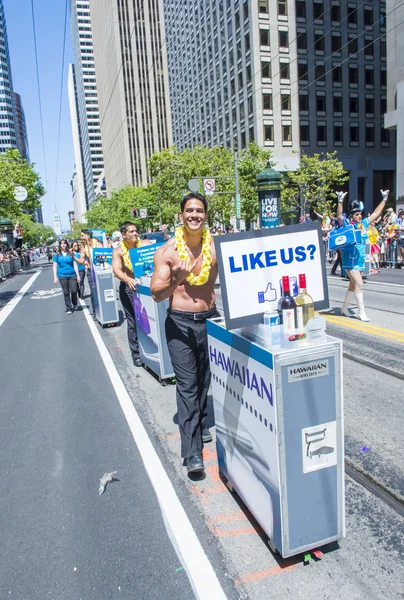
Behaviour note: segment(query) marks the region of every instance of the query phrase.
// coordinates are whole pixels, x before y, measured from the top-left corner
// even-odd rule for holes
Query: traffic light
[[[132,213],[133,217],[137,217],[139,216],[139,212],[138,209],[134,208],[132,211]]]

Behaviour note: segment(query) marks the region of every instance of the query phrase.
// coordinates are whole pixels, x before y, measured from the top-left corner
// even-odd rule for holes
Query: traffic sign
[[[140,218],[147,218],[147,209],[145,208],[140,208],[139,215],[140,213]]]
[[[14,191],[14,196],[17,201],[21,203],[25,201],[27,199],[28,193],[26,189],[22,186],[16,185]]]
[[[200,185],[199,181],[196,179],[192,178],[192,179],[188,181],[188,187],[190,191],[195,193],[198,192]]]
[[[215,190],[215,180],[210,178],[208,180],[208,178],[203,180],[204,188],[205,193],[208,195],[213,195],[213,194]]]

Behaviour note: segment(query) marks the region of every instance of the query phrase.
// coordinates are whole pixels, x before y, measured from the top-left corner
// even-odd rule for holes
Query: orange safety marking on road
[[[227,487],[221,482],[217,484],[207,488],[204,489],[205,493],[212,494],[218,493],[220,492],[227,491]]]
[[[235,530],[226,530],[216,527],[212,527],[211,530],[214,535],[220,538],[225,537],[231,537],[235,536],[253,534],[257,534],[257,530],[252,526],[248,527]]]
[[[211,451],[205,448],[203,450],[203,459],[204,461],[213,460],[217,460],[217,454],[215,451]]]
[[[236,586],[247,583],[252,583],[274,575],[276,575],[286,571],[290,571],[296,568],[297,564],[292,564],[287,566],[282,567],[278,565],[272,568],[247,574],[240,577],[236,578],[235,583]]]
[[[203,490],[200,489],[199,486],[195,485],[192,485],[190,489],[191,489],[191,492],[195,494],[199,498],[202,503],[207,504],[210,500],[209,498],[204,495]]]
[[[217,482],[221,481],[219,471],[219,469],[217,465],[210,465],[205,469],[208,474],[212,479],[213,481]]]
[[[160,441],[161,440],[165,440],[174,438],[178,438],[180,437],[180,433],[178,432],[176,433],[159,436]]]
[[[238,521],[247,520],[247,516],[240,510],[235,511],[227,513],[223,513],[209,519],[213,522],[231,522]]]

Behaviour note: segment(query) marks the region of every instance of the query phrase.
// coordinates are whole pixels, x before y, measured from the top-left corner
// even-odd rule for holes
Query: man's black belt
[[[183,319],[190,320],[196,322],[202,322],[212,317],[217,316],[218,312],[216,306],[215,306],[210,309],[206,311],[196,312],[189,312],[177,310],[168,309],[167,313],[169,317],[172,315]]]

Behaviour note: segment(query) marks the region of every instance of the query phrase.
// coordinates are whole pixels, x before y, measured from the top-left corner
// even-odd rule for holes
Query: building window
[[[250,36],[248,32],[245,35],[245,53],[247,53],[250,49]]]
[[[271,78],[271,63],[268,61],[262,61],[261,64],[261,70],[262,78],[269,79]]]
[[[290,68],[289,63],[280,63],[280,79],[287,80],[291,79],[290,78]]]
[[[380,57],[381,59],[385,59],[386,57],[386,43],[385,38],[384,40],[380,40]]]
[[[374,86],[374,71],[372,67],[372,69],[366,68],[365,71],[365,85],[368,86]]]
[[[315,79],[318,84],[325,83],[325,67],[322,63],[321,65],[316,65],[315,70]]]
[[[272,142],[273,140],[273,125],[264,125],[264,141],[268,142],[268,141]]]
[[[260,29],[260,45],[263,46],[270,46],[270,33],[269,29]]]
[[[352,85],[357,85],[358,83],[358,70],[356,66],[349,66],[349,84]]]
[[[287,16],[288,13],[287,8],[287,0],[278,0],[278,15],[283,16]]]
[[[337,53],[341,51],[341,35],[337,33],[333,32],[332,33],[332,39],[331,37],[332,42],[331,44],[333,53]]]
[[[359,112],[359,98],[356,96],[350,96],[349,105],[349,111],[351,116],[357,116]]]
[[[343,143],[343,128],[342,124],[334,124],[334,143],[338,144],[338,145]]]
[[[326,125],[322,123],[323,124],[317,124],[317,143],[319,144],[326,144],[327,140],[327,136]]]
[[[387,85],[387,72],[384,68],[380,69],[380,83],[381,87],[385,88]]]
[[[352,5],[348,5],[347,15],[348,25],[352,27],[352,26],[356,27],[357,25],[357,9],[355,4],[350,4]]]
[[[262,95],[262,99],[263,109],[266,110],[273,110],[272,94],[268,93],[263,93]]]
[[[357,54],[358,48],[358,41],[357,37],[352,37],[354,38],[350,38],[348,44],[348,52],[350,55],[355,54]]]
[[[324,11],[323,8],[323,3],[321,2],[314,2],[313,5],[313,14],[314,20],[322,20],[323,18]]]
[[[238,74],[238,85],[240,91],[243,87],[243,74],[244,73],[240,72]]]
[[[365,128],[365,140],[367,145],[374,145],[375,140],[374,129],[374,125],[367,125]]]
[[[279,47],[282,48],[288,48],[289,44],[288,39],[288,31],[279,31]]]
[[[297,36],[297,49],[300,50],[307,50],[307,36],[306,32],[299,32]]]
[[[381,115],[384,115],[387,111],[387,99],[385,98],[381,98],[380,101],[380,109]],[[395,105],[395,109],[396,111],[396,107]]]
[[[316,109],[317,113],[325,113],[326,111],[326,98],[324,94],[324,93],[320,94],[316,94]]]
[[[305,19],[306,17],[306,4],[305,0],[296,0],[295,8],[296,12],[296,17],[301,19]]]
[[[341,14],[340,5],[338,4],[332,4],[331,9],[331,21],[339,23],[341,19]]]
[[[254,139],[254,127],[251,127],[249,130],[249,140],[250,142],[254,141],[255,137]]]
[[[300,124],[300,142],[306,144],[310,143],[310,129],[308,124]]]
[[[291,98],[290,94],[281,94],[281,110],[284,111],[291,111]]]
[[[341,66],[334,66],[332,72],[333,83],[336,84],[341,84],[342,82],[342,70]]]
[[[389,145],[390,139],[390,134],[389,130],[382,127],[381,130],[381,141],[382,145],[386,146]]]
[[[351,124],[350,127],[350,143],[354,145],[358,145],[359,143],[359,128],[358,124]]]
[[[308,94],[299,94],[299,111],[302,112],[308,112],[309,108],[309,98]]]
[[[259,13],[262,14],[268,14],[268,0],[260,0],[258,1]],[[248,4],[247,1],[246,4]],[[248,17],[248,14],[247,15]]]
[[[366,115],[374,115],[374,98],[372,97],[366,97],[365,100],[365,109]]]
[[[314,48],[316,52],[319,52],[324,53],[324,33],[321,31],[314,33]],[[316,5],[317,4],[313,5],[316,6]]]
[[[308,75],[308,67],[307,63],[298,63],[298,77],[299,81],[307,81]]]
[[[334,95],[333,100],[333,110],[334,114],[342,114],[343,110],[343,100],[342,96],[338,96]]]
[[[364,44],[364,52],[365,58],[369,59],[373,59],[374,55],[374,43],[373,38],[367,37],[365,37]]]
[[[291,142],[292,140],[292,129],[291,125],[282,125],[282,141],[285,142]]]
[[[373,15],[373,8],[365,6],[364,11],[364,23],[365,27],[368,27],[373,26],[373,20],[374,22]]]

